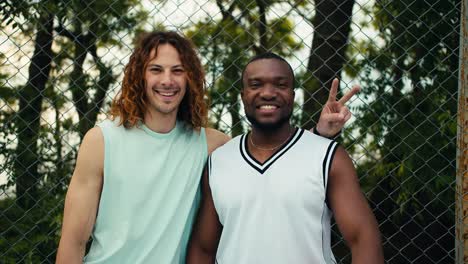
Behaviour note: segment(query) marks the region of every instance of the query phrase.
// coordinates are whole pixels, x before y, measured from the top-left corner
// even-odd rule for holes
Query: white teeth
[[[172,96],[176,94],[176,92],[164,92],[155,90],[155,92],[164,96]]]
[[[259,107],[261,108],[259,109],[276,109],[277,107],[273,105],[263,105]]]

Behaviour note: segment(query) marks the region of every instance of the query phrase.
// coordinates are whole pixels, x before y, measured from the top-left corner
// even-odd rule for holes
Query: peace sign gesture
[[[345,94],[342,98],[337,101],[336,98],[338,89],[339,81],[336,77],[332,82],[332,83],[328,99],[321,112],[319,121],[316,126],[316,131],[323,136],[328,137],[332,137],[339,133],[343,127],[346,122],[350,119],[352,115],[350,111],[345,105],[354,95],[360,91],[359,85],[354,85],[351,90]]]

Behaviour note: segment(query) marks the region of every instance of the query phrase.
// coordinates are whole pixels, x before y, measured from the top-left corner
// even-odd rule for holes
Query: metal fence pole
[[[457,196],[456,201],[457,205],[456,216],[456,264],[468,263],[468,176],[468,159],[467,155],[468,149],[468,135],[467,131],[468,127],[467,99],[466,95],[468,90],[468,61],[468,29],[467,25],[468,17],[468,0],[464,0],[461,7],[460,48],[459,81],[458,115],[457,148]]]

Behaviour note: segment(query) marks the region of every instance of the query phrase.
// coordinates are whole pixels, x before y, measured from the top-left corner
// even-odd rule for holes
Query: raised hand
[[[338,89],[339,81],[336,77],[332,82],[332,83],[328,99],[322,110],[319,120],[316,126],[316,131],[321,135],[327,137],[332,137],[339,133],[343,127],[346,122],[350,119],[352,115],[350,111],[345,105],[354,95],[360,91],[359,85],[354,85],[350,91],[345,94],[342,98],[337,101],[336,98]]]

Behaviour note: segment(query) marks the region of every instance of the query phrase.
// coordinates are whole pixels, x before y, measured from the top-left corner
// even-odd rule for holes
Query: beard
[[[287,114],[288,115],[282,116],[275,122],[267,123],[263,123],[259,121],[252,115],[248,113],[246,113],[246,117],[253,127],[254,127],[260,130],[267,131],[277,130],[286,124],[288,124],[292,115],[292,111]]]

